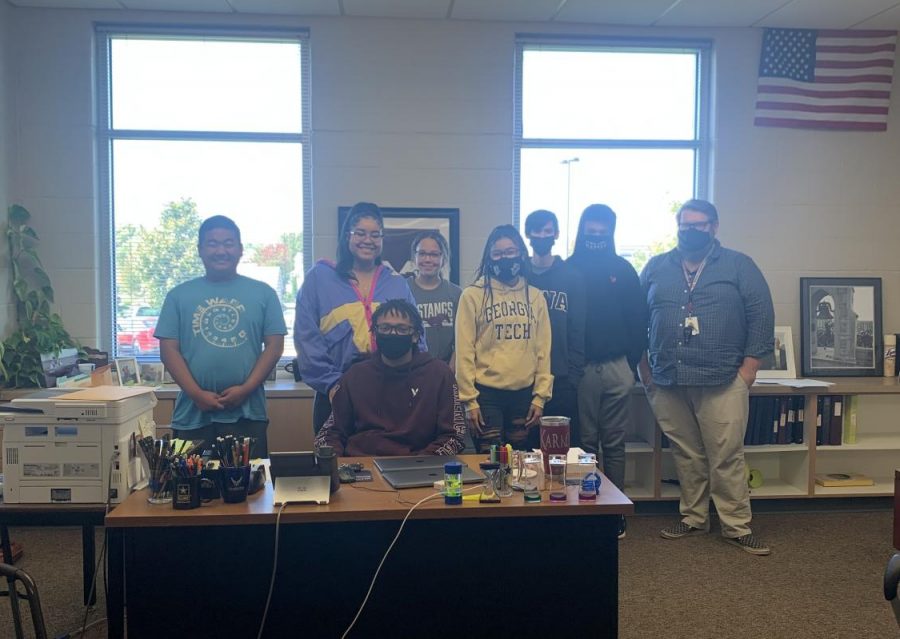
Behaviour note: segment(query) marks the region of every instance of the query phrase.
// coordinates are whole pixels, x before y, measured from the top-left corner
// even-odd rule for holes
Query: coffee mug
[[[297,358],[291,359],[291,361],[284,365],[284,370],[289,373],[293,375],[294,381],[297,382],[301,381],[302,377],[299,368],[299,363]]]
[[[245,501],[248,495],[250,479],[250,466],[243,466],[239,467],[224,467],[220,469],[220,476],[221,490],[223,501],[227,503],[237,503]]]

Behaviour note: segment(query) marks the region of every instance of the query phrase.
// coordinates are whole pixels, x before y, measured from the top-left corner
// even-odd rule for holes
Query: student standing
[[[415,277],[408,280],[409,285],[417,304],[417,309],[424,324],[424,328],[430,354],[450,365],[452,370],[455,366],[454,353],[455,332],[454,321],[461,290],[458,286],[444,279],[443,274],[450,259],[450,251],[447,241],[439,231],[427,230],[416,236],[411,245],[413,263],[416,269]]]
[[[374,336],[371,331],[371,317],[379,304],[389,299],[400,298],[415,303],[405,279],[381,261],[384,230],[382,214],[376,204],[361,202],[352,207],[338,238],[337,261],[321,260],[307,273],[297,297],[294,338],[302,380],[316,391],[313,415],[313,429],[317,434],[331,412],[331,402],[336,382],[358,356],[375,350]]]
[[[546,304],[541,291],[527,284],[529,265],[526,248],[518,231],[509,224],[494,228],[487,241],[474,283],[463,290],[456,319],[456,361],[460,398],[466,410],[466,417],[478,452],[485,452],[491,445],[506,442],[519,449],[527,447],[529,431],[538,425],[545,405],[552,395],[553,378],[550,369],[551,332]]]
[[[545,414],[569,417],[570,421],[570,442],[573,447],[580,446],[578,419],[577,387],[583,373],[585,316],[584,311],[584,284],[580,273],[552,252],[555,241],[559,238],[558,220],[555,214],[546,210],[537,210],[528,215],[525,221],[525,233],[533,249],[530,267],[529,284],[543,291],[548,310],[552,336],[551,361],[551,371],[553,375],[553,398],[545,407]]]
[[[205,276],[177,285],[166,296],[154,334],[160,341],[161,359],[180,388],[172,420],[172,426],[177,437],[209,442],[224,433],[256,437],[255,456],[267,456],[266,430],[268,425],[264,381],[281,356],[286,332],[282,308],[274,290],[265,283],[239,275],[237,268],[243,253],[240,231],[232,220],[224,216],[214,216],[202,222],[198,236],[198,251],[206,272]]]

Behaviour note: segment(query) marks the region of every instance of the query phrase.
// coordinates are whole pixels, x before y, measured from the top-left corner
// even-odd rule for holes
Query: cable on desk
[[[257,637],[257,639],[261,639],[264,629],[268,612],[270,605],[275,583],[278,559],[280,519],[285,508],[288,504],[285,502],[280,507],[276,516],[273,561],[273,566],[269,589]]]

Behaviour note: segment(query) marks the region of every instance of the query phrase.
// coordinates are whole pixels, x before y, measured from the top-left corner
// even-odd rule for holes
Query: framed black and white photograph
[[[448,242],[452,254],[443,276],[453,283],[459,284],[460,273],[459,268],[459,208],[395,208],[379,207],[383,215],[385,227],[382,254],[382,260],[390,264],[395,271],[402,274],[414,272],[411,247],[413,239],[421,232],[427,230],[435,230],[440,232]],[[342,229],[351,207],[338,207],[338,231]]]
[[[801,317],[802,323],[801,346],[801,368],[803,376],[881,376],[883,368],[883,345],[881,278],[801,278]]]
[[[136,358],[116,358],[115,362],[118,375],[118,384],[121,386],[132,386],[140,384],[140,372],[139,365]]]
[[[773,352],[768,356],[762,359],[760,368],[757,374],[757,378],[768,379],[789,379],[796,378],[796,368],[793,343],[792,330],[790,326],[776,326]]]

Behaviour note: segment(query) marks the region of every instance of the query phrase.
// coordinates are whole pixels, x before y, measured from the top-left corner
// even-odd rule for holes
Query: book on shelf
[[[832,401],[832,410],[828,434],[828,439],[827,443],[830,445],[840,446],[842,442],[842,435],[843,431],[842,426],[842,413],[844,400],[844,396],[833,396]]]
[[[847,396],[845,400],[843,426],[843,442],[846,444],[857,444],[857,420],[859,397],[855,395],[851,396]]]
[[[869,477],[861,473],[826,473],[814,475],[816,484],[825,487],[843,487],[866,486],[872,486],[875,482]]]

